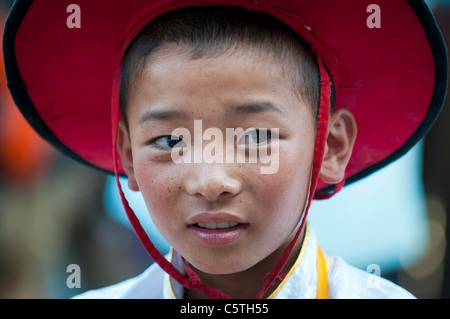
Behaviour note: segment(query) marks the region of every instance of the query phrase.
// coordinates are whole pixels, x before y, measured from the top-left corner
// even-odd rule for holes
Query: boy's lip
[[[195,215],[189,218],[187,221],[188,226],[194,225],[200,223],[213,223],[234,222],[240,224],[247,224],[249,223],[245,219],[238,216],[237,215],[224,212],[204,212]]]

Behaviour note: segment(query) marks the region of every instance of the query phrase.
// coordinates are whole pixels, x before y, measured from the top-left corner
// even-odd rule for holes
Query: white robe
[[[385,279],[361,270],[348,264],[339,257],[330,256],[321,248],[324,253],[326,262],[329,294],[329,299],[350,299],[354,298],[361,299],[403,299],[415,297],[404,289]],[[170,299],[176,297],[182,297],[183,287],[176,283],[155,263],[138,276],[107,287],[88,291],[73,298],[115,299]],[[317,269],[316,265],[318,246],[317,239],[309,224],[306,229],[304,242],[296,262],[280,285],[269,297],[276,299],[302,299],[315,298],[317,290]]]

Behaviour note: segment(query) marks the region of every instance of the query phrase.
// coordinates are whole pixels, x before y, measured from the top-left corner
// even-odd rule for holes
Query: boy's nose
[[[227,170],[226,164],[195,164],[200,166],[186,179],[186,191],[193,196],[201,196],[210,201],[215,201],[226,194],[237,195],[241,190],[241,182],[237,179],[231,176]]]

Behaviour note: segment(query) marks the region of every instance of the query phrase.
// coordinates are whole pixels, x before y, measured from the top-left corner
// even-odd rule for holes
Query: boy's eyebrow
[[[281,109],[269,102],[263,102],[261,103],[251,103],[241,104],[237,105],[230,109],[230,111],[233,115],[236,114],[242,114],[257,113],[267,111],[282,114],[286,114]],[[139,122],[141,124],[148,121],[168,120],[173,119],[178,119],[187,120],[189,117],[187,113],[181,110],[163,110],[165,111],[148,110],[140,117]]]
[[[233,113],[239,113],[237,114],[248,113],[256,113],[261,112],[268,111],[285,115],[285,112],[281,110],[281,109],[269,102],[262,102],[260,103],[252,103],[236,105],[232,110]]]
[[[168,120],[169,119],[181,119],[185,120],[188,119],[188,115],[184,111],[178,110],[158,111],[151,110],[144,112],[144,114],[140,117],[139,122],[141,124],[148,121]]]

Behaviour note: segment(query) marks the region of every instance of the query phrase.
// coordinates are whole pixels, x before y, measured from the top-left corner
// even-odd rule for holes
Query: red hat
[[[105,0],[78,0],[75,6],[63,1],[37,0],[33,1],[19,0],[12,7],[5,29],[3,47],[8,85],[16,104],[37,132],[64,153],[84,163],[109,172],[124,173],[114,149],[119,113],[119,83],[122,58],[127,47],[140,31],[153,19],[167,12],[186,7],[211,5],[234,6],[264,12],[282,21],[309,43],[319,58],[321,74],[321,100],[310,202],[317,190],[328,190],[318,178],[326,136],[330,89],[328,73],[333,80],[336,90],[336,109],[344,107],[352,111],[358,126],[358,135],[345,176],[346,185],[356,181],[390,163],[404,154],[426,134],[441,110],[446,93],[448,69],[446,48],[433,16],[423,0],[378,0],[375,6],[370,1],[276,0],[269,1],[231,0],[210,1],[206,0],[115,0],[113,4]],[[212,296],[223,296],[194,280],[178,273],[156,252],[132,213],[123,197],[124,204],[139,236],[149,252],[162,267],[188,288],[198,288]],[[266,281],[265,290],[273,282],[283,264],[283,259]],[[287,260],[292,244],[282,258]]]

